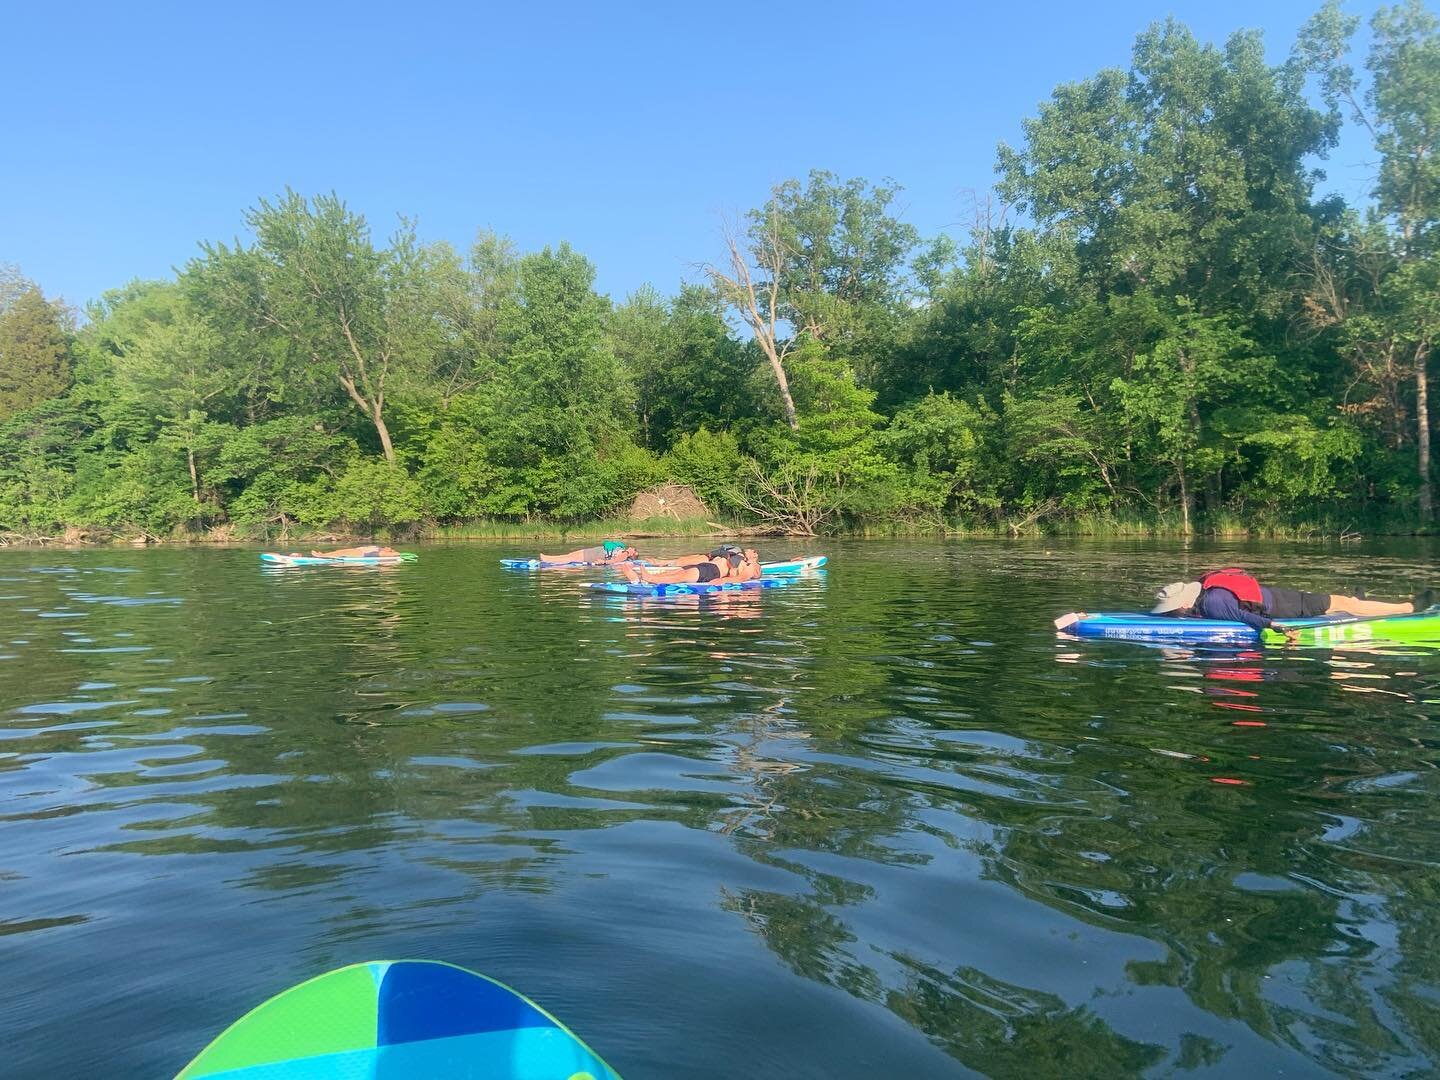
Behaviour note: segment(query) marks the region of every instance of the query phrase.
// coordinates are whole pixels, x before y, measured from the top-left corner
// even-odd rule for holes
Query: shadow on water
[[[434,546],[403,567],[262,571],[245,551],[0,552],[0,946],[9,990],[0,1022],[9,1075],[164,1075],[257,1000],[318,970],[380,955],[442,958],[499,976],[548,1004],[630,1079],[675,1076],[1057,1076],[1232,1072],[1426,1073],[1440,1068],[1440,835],[1436,831],[1440,656],[1417,650],[1182,649],[1056,638],[1049,620],[1064,610],[1136,607],[1157,582],[1236,560],[1289,585],[1403,593],[1424,581],[1433,552],[1415,543],[1353,549],[970,543],[827,544],[832,570],[771,591],[649,602],[585,594],[576,575],[502,573],[500,545]]]

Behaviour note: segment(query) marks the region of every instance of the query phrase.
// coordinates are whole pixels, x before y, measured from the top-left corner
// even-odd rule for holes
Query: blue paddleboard
[[[1104,612],[1086,614],[1061,626],[1070,616],[1056,622],[1057,629],[1079,637],[1228,644],[1253,644],[1263,640],[1260,632],[1243,622],[1197,618],[1177,618],[1140,613]],[[1440,610],[1433,608],[1423,612],[1374,617],[1337,614],[1306,618],[1276,620],[1277,626],[1299,631],[1299,643],[1320,645],[1364,641],[1389,641],[1420,644],[1440,642]],[[1267,630],[1264,640],[1277,642],[1283,640],[1282,635]]]
[[[761,572],[765,575],[792,575],[822,568],[828,563],[828,556],[820,555],[795,560],[761,563]],[[585,568],[614,566],[614,563],[594,562],[558,562],[544,561],[537,559],[508,558],[500,560],[501,566],[508,569],[529,570],[559,568]],[[642,565],[656,565],[647,560],[639,559],[631,561]]]
[[[762,578],[739,582],[660,584],[619,582],[598,582],[586,583],[589,589],[601,593],[638,597],[660,598],[670,596],[693,595],[705,595],[722,592],[735,592],[777,587],[790,583],[782,579],[761,577]]]

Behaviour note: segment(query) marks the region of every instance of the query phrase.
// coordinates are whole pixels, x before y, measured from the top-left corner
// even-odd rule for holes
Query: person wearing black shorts
[[[630,583],[674,584],[754,580],[762,575],[758,554],[754,549],[747,549],[742,552],[719,554],[702,562],[684,566],[668,567],[649,567],[625,563],[617,567]]]
[[[1299,631],[1275,625],[1273,621],[1342,614],[1364,617],[1379,617],[1409,613],[1429,608],[1435,601],[1434,591],[1426,589],[1410,602],[1382,602],[1338,593],[1322,594],[1276,586],[1265,586],[1240,570],[1224,570],[1205,575],[1200,581],[1171,583],[1158,591],[1152,614],[1243,622],[1258,630],[1274,629],[1293,639]]]
[[[1335,598],[1332,594],[1315,593],[1283,587],[1267,587],[1270,596],[1264,613],[1275,619],[1308,618],[1329,614]],[[1339,596],[1338,600],[1356,599]]]

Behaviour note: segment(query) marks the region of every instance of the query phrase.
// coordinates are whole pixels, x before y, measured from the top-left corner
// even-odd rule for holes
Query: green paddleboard
[[[1404,644],[1440,647],[1440,611],[1433,607],[1422,612],[1374,618],[1347,616],[1325,616],[1312,619],[1277,620],[1278,624],[1299,630],[1299,643],[1325,646],[1367,642]],[[1272,631],[1264,631],[1264,641],[1273,643],[1285,641],[1283,635]]]
[[[433,961],[376,961],[347,966],[310,979],[266,1001],[226,1029],[178,1075],[177,1080],[226,1077],[230,1080],[318,1080],[322,1078],[486,1078],[490,1080],[620,1080],[619,1076],[577,1036],[534,1002],[499,982],[457,966]]]

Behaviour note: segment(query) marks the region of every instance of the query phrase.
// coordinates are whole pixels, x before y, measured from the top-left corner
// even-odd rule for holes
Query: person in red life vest
[[[1275,625],[1273,621],[1338,614],[1372,617],[1403,614],[1426,609],[1436,601],[1433,590],[1425,590],[1409,602],[1389,603],[1341,594],[1319,594],[1282,587],[1265,586],[1239,568],[1228,568],[1204,575],[1199,581],[1170,583],[1158,591],[1152,613],[1244,622],[1258,630],[1273,629],[1282,632],[1292,641],[1298,637],[1298,631]]]

